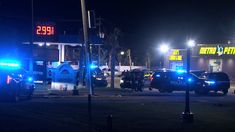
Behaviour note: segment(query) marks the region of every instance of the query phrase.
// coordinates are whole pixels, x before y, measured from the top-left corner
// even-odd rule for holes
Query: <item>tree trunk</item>
[[[83,79],[84,75],[84,66],[83,68],[84,64],[84,45],[82,45],[82,47],[80,51],[79,67],[79,79],[78,86],[81,87],[83,86],[84,78]]]
[[[114,84],[115,70],[115,51],[116,50],[112,49],[111,54],[111,88],[114,88]]]

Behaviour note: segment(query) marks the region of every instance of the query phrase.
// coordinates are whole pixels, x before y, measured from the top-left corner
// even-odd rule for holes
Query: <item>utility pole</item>
[[[129,60],[130,71],[131,69],[132,71],[132,63],[131,54],[131,50],[129,49],[128,48],[127,53]]]
[[[84,41],[85,50],[86,64],[87,77],[86,80],[87,84],[86,82],[86,87],[89,88],[89,94],[93,95],[92,94],[91,85],[91,77],[90,72],[91,74],[89,66],[90,62],[90,55],[89,50],[90,52],[89,48],[90,48],[89,44],[88,35],[88,22],[86,9],[85,0],[81,0],[82,12],[83,25]]]
[[[34,34],[34,0],[32,0],[31,3],[31,36],[29,49],[30,49],[31,56],[29,58],[29,70],[31,77],[33,74],[33,48]]]
[[[91,132],[92,130],[92,114],[91,101],[91,97],[93,93],[92,90],[93,92],[91,85],[91,73],[89,65],[90,65],[90,52],[88,51],[90,51],[89,47],[90,49],[88,38],[88,22],[86,6],[85,0],[81,0],[82,17],[83,23],[84,42],[85,48],[86,65],[86,87],[89,88],[88,101],[88,107],[89,123],[89,128]]]
[[[194,114],[191,112],[190,107],[190,96],[189,94],[191,93],[189,93],[191,86],[190,80],[189,82],[188,80],[187,85],[185,99],[185,109],[183,113],[182,114],[182,118],[184,122],[190,123],[194,121]],[[188,42],[187,53],[187,74],[189,77],[190,73],[190,60],[191,52],[191,48],[194,47],[195,43],[193,40],[191,40]]]

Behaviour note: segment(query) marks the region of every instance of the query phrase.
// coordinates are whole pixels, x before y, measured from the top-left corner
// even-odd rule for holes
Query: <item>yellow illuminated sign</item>
[[[175,49],[171,52],[173,53],[169,56],[169,60],[172,61],[182,61],[183,59],[182,60],[182,55],[180,55],[180,50],[176,49]]]
[[[170,57],[169,55],[169,60],[172,61],[182,61],[182,56],[177,56],[171,55]]]
[[[180,53],[180,51],[178,50],[173,50],[172,55],[179,55]]]
[[[212,55],[216,54],[217,48],[215,47],[201,47],[199,53],[201,55]]]
[[[218,45],[217,47],[213,46],[215,47],[200,47],[199,51],[199,55],[219,55],[217,56],[226,55],[235,55],[235,47],[230,47],[226,46],[228,47],[223,47]]]
[[[234,55],[235,53],[235,47],[225,47],[223,51],[223,54],[232,55]]]

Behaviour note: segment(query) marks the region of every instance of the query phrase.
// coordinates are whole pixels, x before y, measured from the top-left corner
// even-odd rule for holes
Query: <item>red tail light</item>
[[[6,82],[7,84],[11,84],[10,83],[12,80],[12,76],[11,78],[8,74]]]

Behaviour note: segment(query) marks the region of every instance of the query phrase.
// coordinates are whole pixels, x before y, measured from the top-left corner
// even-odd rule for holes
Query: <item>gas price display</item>
[[[51,36],[55,35],[55,27],[54,26],[44,25],[37,25],[36,28],[36,34],[40,36]]]

